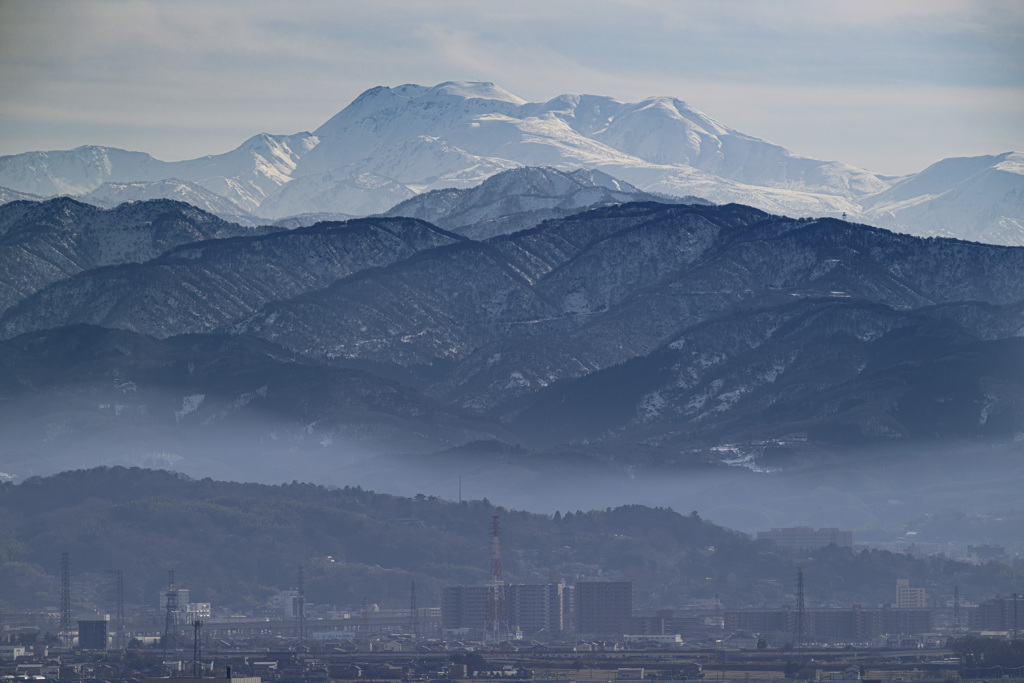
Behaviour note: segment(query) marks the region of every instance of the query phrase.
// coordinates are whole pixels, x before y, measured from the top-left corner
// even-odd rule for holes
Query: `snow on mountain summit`
[[[190,204],[207,212],[230,220],[241,225],[256,225],[260,222],[255,217],[244,212],[232,201],[197,184],[177,179],[167,179],[155,181],[139,181],[127,183],[104,183],[91,192],[79,197],[82,201],[105,208],[113,208],[126,202],[135,202],[156,199],[173,199]]]
[[[518,105],[526,104],[526,100],[520,98],[490,82],[458,81],[450,81],[434,86],[436,90],[468,99],[485,99],[503,101]]]
[[[902,180],[886,191],[868,199],[866,216],[871,223],[894,230],[926,236],[943,236],[1004,245],[1024,246],[1024,211],[1021,204],[1024,193],[1024,153],[1008,152],[999,155],[948,159],[937,162],[920,173]]]
[[[567,172],[582,168],[597,170],[644,191],[703,197],[716,202],[737,202],[792,216],[842,215],[918,234],[932,234],[935,212],[909,208],[941,196],[966,198],[974,210],[962,216],[963,227],[945,225],[941,230],[969,238],[988,235],[999,241],[1024,221],[1024,164],[1018,155],[945,161],[908,178],[890,178],[837,161],[824,161],[801,156],[773,143],[736,131],[676,97],[658,96],[631,103],[589,94],[563,94],[544,102],[528,102],[490,82],[450,81],[431,86],[411,84],[371,87],[311,133],[252,136],[232,152],[181,162],[165,163],[142,153],[96,147],[0,157],[0,187],[34,195],[87,194],[103,184],[182,179],[224,197],[244,211],[264,218],[323,212],[355,214],[380,211],[413,194],[444,188],[469,188],[497,173],[520,167],[548,167]]]
[[[322,142],[302,158],[295,172],[299,175],[317,174],[348,166],[363,166],[420,136],[438,139],[474,159],[473,166],[482,167],[476,160],[487,159],[496,172],[514,166],[548,166],[565,170],[593,167],[644,189],[663,191],[668,187],[679,194],[698,194],[717,182],[715,197],[798,214],[844,212],[848,207],[842,200],[886,189],[888,182],[870,172],[843,164],[799,157],[776,145],[733,130],[675,97],[654,97],[630,104],[595,95],[567,94],[542,103],[529,103],[489,83],[449,82],[430,87],[411,85],[371,88],[313,132]],[[407,172],[389,176],[413,188],[434,189],[443,186],[425,178],[411,181]],[[414,154],[403,156],[409,168],[429,166],[429,160]],[[696,169],[710,175],[689,176],[685,169]],[[449,169],[433,176],[452,175]],[[688,185],[690,176],[699,181]]]
[[[600,171],[581,169],[569,172],[543,167],[525,167],[512,169],[492,176],[477,186],[466,189],[441,189],[417,195],[393,207],[384,215],[419,218],[461,235],[478,240],[531,228],[546,220],[563,217],[582,210],[630,202],[672,202],[670,198],[650,194]],[[702,203],[693,198],[686,203]]]
[[[100,146],[81,146],[74,149],[44,152],[34,152],[0,157],[0,185],[16,191],[45,196],[86,193],[95,189],[105,182],[127,182],[141,180],[154,180],[172,176],[167,162],[160,161],[147,154]]]

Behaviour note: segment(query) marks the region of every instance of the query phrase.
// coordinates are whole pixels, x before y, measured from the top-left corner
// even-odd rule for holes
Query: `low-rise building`
[[[680,634],[627,634],[623,636],[624,643],[629,647],[660,647],[665,648],[681,646],[683,641]]]
[[[21,657],[26,657],[27,650],[24,646],[0,645],[0,659],[7,660],[15,660]]]
[[[864,609],[857,604],[850,609],[814,609],[804,611],[803,633],[805,638],[818,642],[867,642],[879,635],[896,634],[914,635],[934,631],[935,617],[934,611],[929,609],[894,609],[887,607],[876,609]],[[797,611],[789,609],[775,609],[767,610],[753,609],[749,610],[730,610],[725,612],[725,626],[727,631],[744,631],[762,634],[772,645],[780,645],[793,639],[797,632]]]

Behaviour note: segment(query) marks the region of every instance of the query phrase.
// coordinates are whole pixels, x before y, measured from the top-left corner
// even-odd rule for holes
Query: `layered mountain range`
[[[905,444],[931,448],[940,443],[1017,449],[1024,440],[1024,249],[904,235],[833,218],[792,219],[745,206],[655,201],[619,203],[640,191],[599,173],[514,168],[473,189],[424,193],[387,215],[290,229],[233,225],[186,204],[154,199],[102,210],[65,198],[0,206],[5,302],[0,315],[0,404],[5,470],[18,476],[96,464],[170,464],[196,474],[265,479],[323,477],[360,459],[449,452],[453,458],[492,459],[545,468],[577,462],[629,470],[728,463],[763,469],[782,457],[809,458]]]
[[[109,265],[150,260],[173,247],[206,239],[261,234],[276,230],[268,227],[250,228],[227,222],[188,204],[164,200],[124,205],[108,210],[66,198],[46,202],[18,201],[4,205],[0,217],[0,308],[5,309],[46,286],[82,272]]]
[[[178,162],[163,162],[143,153],[94,146],[0,157],[0,200],[69,194],[100,205],[159,197],[184,200],[231,220],[250,224],[310,213],[360,215],[377,214],[425,191],[475,187],[492,175],[515,168],[545,166],[568,172],[579,169],[598,170],[650,194],[699,197],[715,203],[741,202],[770,212],[797,217],[848,215],[851,219],[922,236],[939,235],[1007,245],[1024,245],[1024,161],[1019,153],[943,160],[917,174],[901,178],[885,176],[845,164],[811,159],[729,128],[678,99],[658,96],[630,104],[594,95],[563,95],[542,103],[529,103],[489,83],[451,82],[429,87],[414,85],[371,88],[313,132],[288,135],[257,134],[229,153]]]

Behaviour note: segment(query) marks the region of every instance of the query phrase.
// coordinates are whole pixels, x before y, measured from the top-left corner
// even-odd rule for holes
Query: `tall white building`
[[[896,595],[896,609],[914,609],[927,607],[927,597],[924,588],[910,586],[909,579],[897,579]]]

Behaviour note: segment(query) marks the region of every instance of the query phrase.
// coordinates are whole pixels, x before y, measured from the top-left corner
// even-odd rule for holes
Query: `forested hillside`
[[[797,565],[803,566],[810,603],[892,602],[896,578],[910,578],[915,585],[925,585],[933,599],[944,600],[957,584],[964,599],[975,600],[1020,586],[1024,572],[1002,564],[975,566],[943,559],[922,560],[882,551],[859,552],[831,547],[800,558],[701,519],[697,512],[682,514],[669,509],[627,506],[601,511],[567,511],[546,515],[504,509],[483,501],[452,502],[424,495],[408,498],[377,494],[356,487],[334,488],[298,483],[275,486],[194,480],[170,472],[118,467],[74,471],[0,487],[0,609],[42,609],[59,603],[55,575],[63,552],[70,553],[75,609],[110,609],[107,570],[123,569],[127,603],[151,607],[172,568],[179,586],[190,588],[193,600],[211,601],[216,608],[254,609],[279,590],[295,586],[298,565],[304,565],[309,602],[357,607],[365,600],[392,607],[407,606],[410,583],[415,580],[422,605],[438,605],[442,586],[487,580],[492,515],[499,516],[505,578],[512,582],[615,578],[635,581],[637,608],[682,607],[691,599],[718,596],[726,607],[782,604],[792,589]]]

